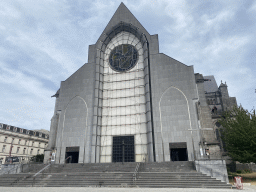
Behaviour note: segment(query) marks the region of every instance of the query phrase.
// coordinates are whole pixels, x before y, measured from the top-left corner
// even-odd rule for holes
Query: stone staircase
[[[159,163],[155,162],[142,163],[141,165],[140,172],[196,172],[194,165],[194,163],[189,161],[175,161],[173,162],[163,162]]]
[[[233,187],[230,185],[200,173],[196,172],[193,162],[175,162],[153,163],[141,163],[137,179],[133,182],[133,174],[137,163],[132,162],[130,163],[107,163],[85,164],[76,164],[52,165],[34,178],[33,177],[34,173],[31,169],[25,173],[4,175],[0,176],[0,186],[27,187],[90,187],[131,187],[166,188],[229,188]]]

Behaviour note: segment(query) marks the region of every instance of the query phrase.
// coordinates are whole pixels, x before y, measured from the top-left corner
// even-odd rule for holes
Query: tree
[[[30,160],[32,162],[43,162],[44,158],[44,154],[37,154],[39,155],[32,156]]]
[[[240,107],[234,106],[232,110],[224,112],[222,119],[217,121],[222,125],[221,133],[221,137],[225,145],[225,149],[227,150],[228,154],[234,161],[238,161],[241,163],[248,163],[252,162],[256,163],[256,123],[255,108],[251,113],[246,110],[240,105]]]

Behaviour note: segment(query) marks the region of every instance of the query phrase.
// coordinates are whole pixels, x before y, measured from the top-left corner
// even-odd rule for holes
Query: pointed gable
[[[109,22],[101,35],[98,40],[96,44],[98,44],[99,41],[103,40],[105,36],[104,34],[106,34],[115,26],[121,22],[127,23],[132,25],[138,27],[140,31],[146,35],[148,40],[150,37],[150,35],[146,30],[141,24],[130,11],[124,4],[125,3],[121,3],[116,11]]]

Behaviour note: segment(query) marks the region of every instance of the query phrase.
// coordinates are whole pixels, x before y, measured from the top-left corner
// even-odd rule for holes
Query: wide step
[[[230,185],[200,173],[196,172],[194,167],[193,162],[166,162],[162,163],[142,163],[140,167],[140,171],[135,182],[133,179],[133,174],[137,163],[107,163],[85,164],[76,164],[52,165],[46,170],[33,179],[34,172],[30,168],[28,173],[6,175],[0,176],[0,186],[35,187],[87,187],[91,186],[93,187],[97,186],[108,187],[138,187],[145,188],[143,187],[158,188],[229,188],[233,187]],[[35,170],[39,170],[36,167]]]

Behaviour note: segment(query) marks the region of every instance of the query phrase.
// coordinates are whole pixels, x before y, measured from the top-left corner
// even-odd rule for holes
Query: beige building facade
[[[0,162],[1,164],[10,163],[27,163],[33,155],[34,156],[40,154],[44,154],[44,149],[47,147],[49,138],[49,131],[45,130],[29,130],[13,126],[0,123]]]

